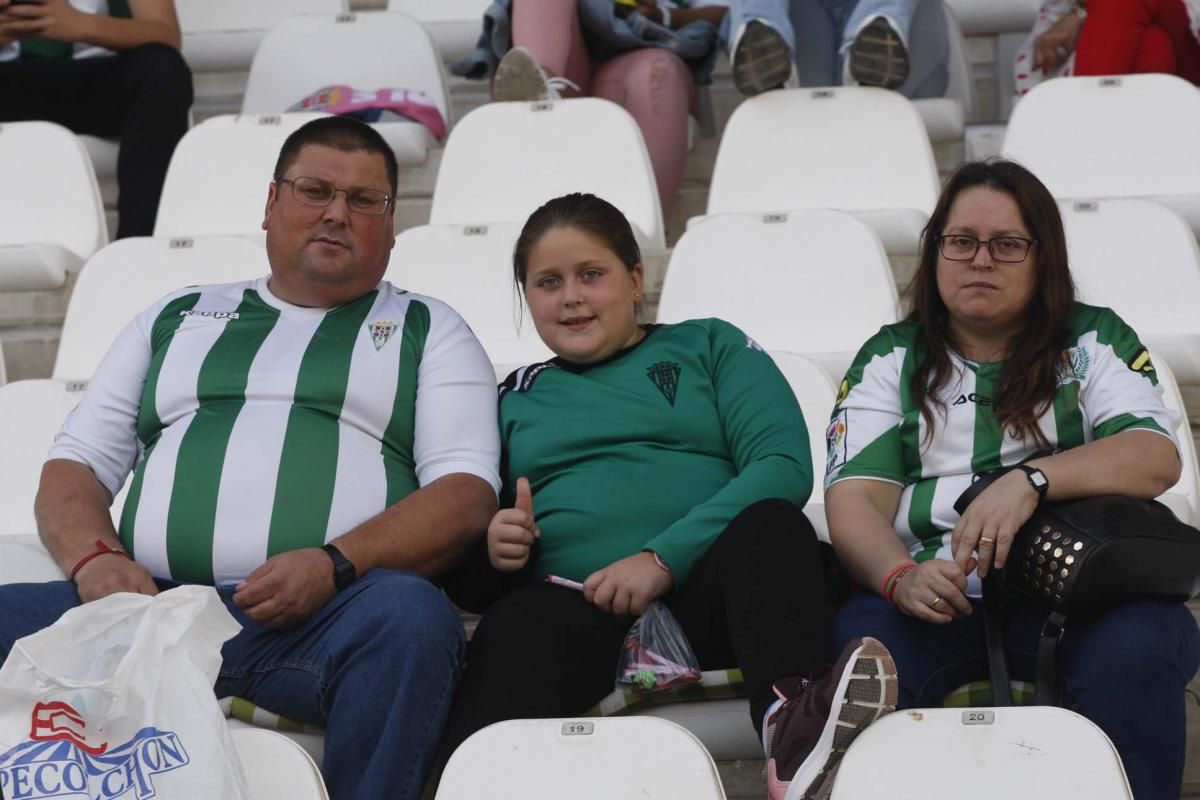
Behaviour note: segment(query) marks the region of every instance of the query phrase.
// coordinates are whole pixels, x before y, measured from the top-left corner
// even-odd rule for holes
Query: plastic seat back
[[[257,278],[270,272],[265,250],[259,243],[242,237],[162,238],[126,238],[110,245],[91,259],[80,274],[67,310],[53,373],[56,379],[83,381],[90,379],[119,332],[140,312],[170,292],[190,285],[230,282]]]
[[[810,208],[833,208],[857,214],[876,231],[889,254],[916,255],[920,232],[935,206],[939,191],[937,171],[926,128],[912,102],[897,93],[875,88],[842,87],[765,92],[738,105],[726,126],[713,170],[707,213],[771,213]]]
[[[406,13],[419,20],[431,34],[443,59],[448,62],[468,54],[473,48],[480,34],[482,17],[489,4],[488,0],[389,0],[388,10]]]
[[[1200,525],[1200,464],[1197,460],[1197,455],[1188,415],[1178,384],[1166,360],[1158,357],[1157,352],[1151,352],[1159,383],[1163,390],[1163,398],[1166,405],[1178,414],[1178,424],[1174,432],[1178,443],[1181,466],[1181,476],[1177,483],[1157,499],[1171,509],[1183,521],[1193,525]]]
[[[657,188],[641,133],[631,115],[615,103],[596,98],[579,98],[553,102],[521,103],[487,103],[464,116],[450,133],[438,171],[429,223],[469,225],[494,222],[524,222],[530,213],[549,199],[572,192],[588,192],[606,199],[624,213],[636,231],[644,249],[665,250],[665,235]]]
[[[1039,84],[1015,105],[1005,136],[1003,152],[1034,172],[1057,198],[1154,197],[1198,197],[1200,191],[1200,90],[1181,78],[1163,74],[1141,74],[1109,77],[1078,77],[1054,79]]]
[[[1155,202],[1140,200],[1067,201],[1060,204],[1066,231],[1071,270],[1077,286],[1079,299],[1090,304],[1112,307],[1172,369],[1183,385],[1200,384],[1200,259],[1200,250],[1188,224],[1175,212]]]
[[[281,22],[270,30],[258,48],[251,67],[242,104],[243,114],[278,114],[320,88],[331,85],[346,85],[359,90],[398,89],[419,90],[427,93],[449,125],[449,109],[442,65],[432,40],[420,22],[405,14],[384,12],[293,16]],[[320,59],[311,57],[320,52]]]
[[[175,5],[183,35],[182,53],[193,70],[244,70],[250,66],[256,48],[270,28],[292,15],[303,14],[329,14],[349,11],[347,0],[224,0],[177,0]]]
[[[512,274],[512,249],[521,225],[512,223],[481,225],[429,225],[409,229],[398,235],[385,278],[397,286],[434,297],[447,303],[463,317],[484,346],[493,364],[512,364],[520,366],[550,358],[553,354],[541,341],[534,329],[530,314],[514,285]]]
[[[610,800],[614,798],[725,800],[714,761],[694,735],[675,723],[651,717],[609,717],[605,718],[512,720],[491,725],[467,739],[449,760],[436,794],[436,800],[496,800],[519,797],[528,800],[556,800],[568,794],[577,800]]]
[[[771,350],[770,354],[788,381],[797,398],[807,427],[813,469],[813,492],[803,510],[812,523],[822,541],[829,542],[828,526],[825,518],[823,496],[823,481],[827,456],[826,431],[836,398],[836,391],[831,377],[813,361],[798,354]]]
[[[107,229],[97,181],[87,152],[76,135],[64,127],[48,122],[33,121],[0,124],[0,185],[5,189],[0,195],[0,291],[45,290],[63,286],[67,271],[77,271],[82,262],[107,243]]]
[[[211,118],[192,128],[177,145],[164,183],[155,229],[155,236],[186,237],[217,235],[262,235],[261,223],[276,160],[284,140],[300,126],[323,115],[311,114],[277,114],[273,115],[224,115]]]
[[[659,321],[675,322],[691,318],[717,316],[736,324],[769,351],[782,350],[806,355],[839,381],[858,349],[880,326],[897,321],[897,296],[887,257],[874,233],[856,217],[839,211],[811,210],[768,215],[725,214],[707,218],[689,229],[676,244],[668,268],[658,312]]]
[[[329,796],[318,768],[306,751],[298,744],[285,736],[268,730],[238,727],[231,729],[232,740],[243,768],[251,800],[275,800],[280,797],[292,800],[328,800]]]

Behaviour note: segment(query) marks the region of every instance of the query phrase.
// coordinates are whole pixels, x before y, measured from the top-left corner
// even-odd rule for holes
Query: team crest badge
[[[681,366],[675,362],[663,361],[652,365],[647,370],[647,376],[663,395],[672,407],[674,406],[677,392],[679,377],[681,373]]]
[[[1057,381],[1060,386],[1074,382],[1083,382],[1087,377],[1090,367],[1090,357],[1087,350],[1081,347],[1074,347],[1064,351],[1057,370]]]
[[[396,323],[389,320],[381,320],[368,323],[368,328],[376,350],[380,350],[384,346],[394,333],[396,328]]]

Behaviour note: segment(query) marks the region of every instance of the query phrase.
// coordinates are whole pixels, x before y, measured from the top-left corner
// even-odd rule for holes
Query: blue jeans
[[[217,697],[238,696],[284,716],[325,728],[324,778],[333,800],[361,798],[418,798],[437,747],[461,669],[464,635],[458,615],[442,593],[422,577],[404,571],[373,570],[341,593],[303,625],[283,631],[269,631],[251,620],[232,601],[232,587],[219,589],[220,597],[244,630],[223,645],[223,662],[215,688]],[[0,585],[0,655],[6,658],[15,640],[52,624],[65,611],[81,604],[73,582]]]
[[[746,22],[753,20],[764,22],[780,33],[792,52],[795,53],[795,38],[788,11],[788,0],[731,0],[728,10],[723,18],[718,30],[718,39],[727,55],[732,56],[731,49],[738,34]]]
[[[1184,604],[1136,601],[1122,604],[1087,623],[1068,626],[1059,652],[1065,680],[1064,705],[1094,722],[1110,737],[1120,754],[1136,800],[1177,800],[1180,794],[1185,755],[1185,688],[1200,664],[1200,629]],[[852,598],[839,612],[833,625],[838,649],[854,638],[867,635],[880,639],[892,652],[900,677],[900,707],[939,707],[946,695],[961,684],[989,677],[982,603],[973,600],[974,614],[944,625],[928,624],[903,614],[874,593],[864,592]],[[1010,610],[1005,645],[1012,679],[1034,681],[1037,643],[1045,614],[1032,607],[1025,606]]]
[[[894,23],[908,45],[909,76],[896,90],[910,99],[943,97],[948,84],[949,43],[942,0],[791,0],[790,10],[792,25],[796,33],[796,64],[800,85],[809,87],[842,85],[847,50],[861,27],[876,16],[886,16]]]

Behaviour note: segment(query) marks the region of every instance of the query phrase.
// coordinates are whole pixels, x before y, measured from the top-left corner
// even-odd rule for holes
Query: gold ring
[[[994,539],[987,537],[981,537],[979,541],[981,543],[994,544]]]
[[[943,599],[939,596],[935,596],[934,601],[930,605],[931,609],[936,607]]]

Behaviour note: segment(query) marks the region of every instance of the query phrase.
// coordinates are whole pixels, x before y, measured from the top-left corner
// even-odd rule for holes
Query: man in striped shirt
[[[264,226],[272,275],[235,284],[191,287],[172,293],[138,316],[118,338],[59,435],[44,469],[36,508],[41,539],[73,582],[0,588],[0,617],[0,654],[17,638],[49,624],[68,608],[121,590],[151,594],[179,582],[214,584],[244,630],[225,644],[217,691],[326,729],[324,774],[333,798],[418,797],[457,680],[463,636],[456,612],[428,579],[447,568],[485,527],[496,508],[499,458],[494,373],[484,351],[460,317],[437,300],[408,293],[382,280],[392,246],[397,169],[393,154],[376,132],[356,121],[329,116],[302,127],[285,142],[268,195]],[[132,469],[133,477],[119,527],[115,530],[107,506]]]

